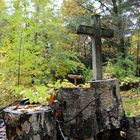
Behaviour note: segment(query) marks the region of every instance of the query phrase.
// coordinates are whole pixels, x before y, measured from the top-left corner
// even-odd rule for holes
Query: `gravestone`
[[[106,28],[101,28],[100,17],[99,15],[95,15],[91,17],[91,26],[81,25],[78,27],[77,32],[79,34],[89,35],[91,36],[92,44],[92,62],[93,76],[93,80],[101,80],[102,78],[102,55],[101,40],[102,36],[104,38],[111,38],[115,35],[114,34],[113,30]]]

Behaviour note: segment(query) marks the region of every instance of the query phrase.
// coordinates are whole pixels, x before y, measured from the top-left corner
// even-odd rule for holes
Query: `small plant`
[[[86,81],[91,81],[93,77],[93,74],[92,69],[88,68],[86,68],[83,72],[83,76],[85,81],[88,82]]]
[[[14,102],[15,102],[16,99],[19,99],[19,95],[17,95],[15,93],[15,86],[14,86],[11,84],[4,82],[6,83],[1,83],[0,86],[0,108],[7,106]],[[19,92],[17,93],[19,94]]]
[[[50,104],[50,99],[55,96],[55,91],[53,87],[48,87],[43,85],[41,86],[33,86],[35,87],[25,89],[19,93],[21,95],[25,98],[29,98],[29,102],[32,104],[33,103],[37,104],[46,105]]]
[[[104,77],[105,79],[115,77],[113,78],[118,78],[122,86],[123,85],[128,85],[130,83],[138,83],[140,79],[140,78],[136,77],[135,75],[136,67],[134,63],[134,60],[130,57],[132,56],[125,57],[127,58],[122,58],[122,56],[120,56],[114,60],[109,60],[104,68]]]
[[[75,85],[71,83],[66,79],[62,80],[64,81],[59,80],[53,84],[47,84],[47,86],[43,85],[37,86],[39,85],[35,85],[31,87],[17,86],[13,85],[7,86],[10,84],[6,85],[1,85],[0,92],[0,106],[3,107],[4,107],[13,103],[18,100],[21,100],[27,98],[29,99],[29,103],[32,104],[50,105],[52,105],[55,100],[55,98],[57,91],[61,88],[90,88],[90,84],[85,84]]]
[[[64,88],[90,88],[90,84],[88,83],[76,85],[70,82],[66,79],[61,83],[61,87]]]

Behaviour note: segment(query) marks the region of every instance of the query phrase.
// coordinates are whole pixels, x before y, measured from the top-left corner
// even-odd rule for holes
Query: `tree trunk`
[[[55,121],[54,114],[52,110],[46,110],[46,108],[44,108],[41,110],[34,112],[26,112],[26,110],[25,110],[21,112],[20,111],[16,110],[14,110],[15,106],[7,108],[3,111],[5,111],[5,117],[6,131],[6,135],[8,140],[56,140],[56,126]],[[21,113],[23,112],[26,113]]]
[[[116,19],[115,21],[117,24],[116,31],[115,35],[117,39],[118,48],[118,52],[122,54],[123,57],[126,57],[126,50],[124,36],[124,29],[123,20],[122,13],[123,13],[122,9],[123,11],[122,6],[122,2],[123,4],[122,0],[112,0],[113,8],[114,15]],[[118,5],[117,3],[118,1]]]

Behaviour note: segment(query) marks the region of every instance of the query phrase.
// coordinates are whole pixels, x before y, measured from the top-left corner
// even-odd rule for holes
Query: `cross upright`
[[[102,36],[104,38],[112,38],[114,35],[114,31],[108,28],[102,28],[101,26],[100,19],[100,15],[95,15],[91,17],[91,26],[84,25],[80,25],[77,30],[77,34],[91,35],[89,36],[91,36],[92,46],[92,62],[93,76],[93,80],[102,80],[102,55],[101,40]]]

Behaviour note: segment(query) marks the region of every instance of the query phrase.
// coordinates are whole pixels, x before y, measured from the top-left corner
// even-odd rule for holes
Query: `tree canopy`
[[[81,24],[90,24],[90,16],[96,14],[101,14],[102,27],[110,27],[115,31],[115,35],[113,39],[102,39],[104,69],[108,74],[107,70],[109,66],[108,63],[112,63],[111,67],[115,67],[118,63],[120,65],[119,69],[126,71],[133,61],[135,64],[128,75],[124,72],[124,77],[131,75],[136,76],[140,75],[140,55],[139,26],[140,22],[139,15],[139,7],[140,3],[139,0],[130,1],[130,0],[83,0],[64,0],[61,6],[57,1],[51,0],[0,0],[0,10],[1,14],[0,21],[0,71],[1,83],[6,83],[16,85],[23,85],[28,86],[34,84],[46,84],[53,81],[66,78],[69,73],[76,73],[84,75],[84,80],[91,79],[90,75],[91,63],[91,39],[87,36],[76,34],[76,28]],[[118,77],[117,72],[114,75],[114,71],[109,71],[111,77]],[[129,59],[129,61],[125,61],[123,65],[119,63],[122,56],[125,60]]]
[[[71,50],[71,46],[76,35],[71,34],[68,29],[65,28],[65,23],[63,20],[63,16],[59,12],[54,1],[46,0],[42,0],[41,2],[37,0],[11,0],[9,1],[1,1],[1,7],[2,13],[1,20],[0,27],[1,25],[0,36],[0,45],[1,51],[0,49],[1,67],[1,79],[7,82],[20,85],[20,84],[27,85],[35,82],[37,84],[46,83],[58,77],[61,78],[65,76],[70,72],[77,71],[80,67],[80,69],[85,67],[80,61],[77,56],[75,52]]]

